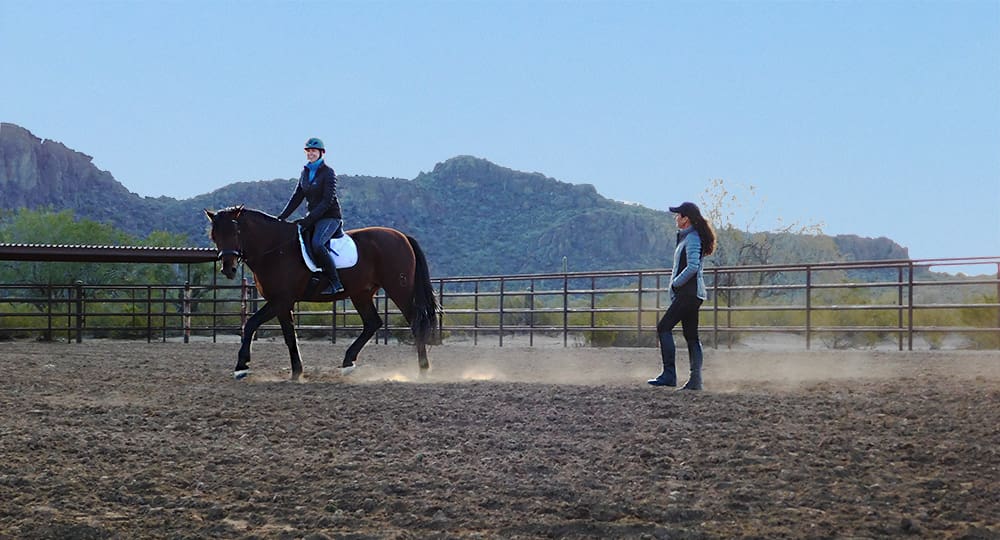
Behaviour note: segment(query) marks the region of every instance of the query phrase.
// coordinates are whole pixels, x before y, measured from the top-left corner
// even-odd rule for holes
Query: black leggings
[[[663,372],[660,377],[670,385],[676,384],[676,348],[672,333],[673,328],[680,322],[687,345],[692,376],[700,386],[700,373],[703,357],[703,353],[698,334],[699,310],[703,300],[691,295],[679,295],[674,299],[664,315],[657,324],[657,331],[660,344]]]
[[[657,333],[661,334],[665,332],[670,332],[678,323],[681,323],[684,337],[689,342],[698,340],[699,309],[703,301],[695,296],[683,295],[679,295],[672,302],[664,315],[657,324]]]

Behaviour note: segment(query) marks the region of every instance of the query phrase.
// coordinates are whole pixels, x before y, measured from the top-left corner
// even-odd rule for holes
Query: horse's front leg
[[[293,316],[291,310],[286,311],[283,308],[277,315],[280,323],[285,343],[288,349],[290,356],[292,373],[291,380],[298,380],[303,370],[300,355],[297,346],[297,338],[295,332]]]
[[[237,379],[241,379],[249,375],[250,371],[248,365],[251,358],[251,345],[256,332],[261,325],[275,316],[275,312],[269,303],[265,303],[262,307],[249,318],[244,326],[241,341],[241,347],[238,353],[237,363],[234,369],[233,376]]]

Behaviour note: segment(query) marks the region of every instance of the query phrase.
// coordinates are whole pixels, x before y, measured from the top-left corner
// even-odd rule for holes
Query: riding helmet
[[[325,148],[323,142],[318,138],[313,137],[309,139],[305,144],[305,149],[318,149],[325,152]]]

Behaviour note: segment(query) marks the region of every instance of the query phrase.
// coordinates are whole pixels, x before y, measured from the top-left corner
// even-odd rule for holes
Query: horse
[[[426,351],[436,328],[439,307],[435,298],[424,253],[414,238],[392,228],[370,227],[346,231],[356,244],[359,258],[354,266],[338,269],[345,290],[335,295],[321,295],[317,280],[304,262],[300,249],[298,225],[280,220],[268,214],[241,205],[214,211],[204,209],[211,224],[210,238],[218,248],[222,274],[229,279],[235,278],[238,264],[242,261],[253,273],[257,290],[267,302],[246,321],[233,375],[238,380],[250,374],[251,343],[259,326],[277,316],[290,357],[293,381],[303,372],[294,329],[293,307],[296,301],[331,301],[349,297],[363,321],[363,330],[346,351],[341,368],[341,374],[351,373],[361,350],[383,324],[373,297],[380,288],[392,299],[410,325],[416,344],[420,373],[425,374],[430,367]]]

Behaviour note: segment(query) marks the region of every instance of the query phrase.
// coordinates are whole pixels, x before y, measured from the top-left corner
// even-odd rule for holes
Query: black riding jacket
[[[299,222],[303,229],[308,229],[319,220],[325,218],[331,218],[342,219],[341,209],[337,195],[337,178],[334,170],[324,163],[317,169],[313,181],[309,180],[309,168],[304,166],[295,191],[278,217],[280,219],[284,219],[291,215],[305,198],[307,202],[307,215]]]

